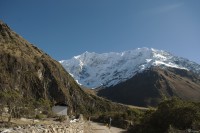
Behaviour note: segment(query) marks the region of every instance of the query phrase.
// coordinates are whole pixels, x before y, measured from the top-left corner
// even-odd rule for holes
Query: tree
[[[0,97],[2,106],[6,107],[7,105],[8,109],[9,116],[8,118],[8,122],[10,122],[12,118],[13,117],[17,117],[15,116],[19,115],[20,107],[21,109],[22,99],[22,95],[20,95],[20,93],[14,90],[13,91],[9,90],[5,91],[0,92]]]
[[[3,118],[4,106],[1,102],[0,105],[0,109],[1,121],[3,121]]]
[[[160,104],[156,110],[150,113],[147,113],[150,111],[147,111],[142,120],[141,123],[138,124],[133,127],[130,131],[140,133],[161,133],[165,132],[171,128],[172,126],[174,129],[181,130],[186,130],[186,129],[194,127],[199,130],[200,128],[200,103],[196,103],[187,101],[184,101],[178,98],[174,98],[170,100],[166,100]]]

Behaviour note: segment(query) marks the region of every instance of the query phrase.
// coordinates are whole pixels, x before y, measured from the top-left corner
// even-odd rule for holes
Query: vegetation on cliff
[[[17,93],[21,98],[15,98],[15,101],[19,101],[25,103],[28,101],[40,101],[40,99],[44,99],[50,103],[54,104],[58,102],[63,102],[67,104],[69,109],[68,113],[77,114],[81,113],[86,115],[97,114],[102,112],[119,111],[119,112],[127,110],[127,107],[119,104],[117,104],[96,96],[88,94],[82,90],[72,77],[65,70],[58,62],[53,59],[48,55],[41,50],[34,46],[13,31],[4,23],[0,21],[0,93],[5,94],[11,95],[10,92]],[[0,101],[3,106],[9,106],[9,102],[3,102],[6,100],[4,98]]]

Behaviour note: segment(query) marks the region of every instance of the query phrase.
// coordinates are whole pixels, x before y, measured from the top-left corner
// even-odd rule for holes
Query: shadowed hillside
[[[128,104],[140,106],[156,106],[161,100],[165,98],[169,98],[174,96],[179,97],[186,100],[199,101],[200,101],[200,80],[199,76],[189,71],[182,69],[170,68],[162,69],[157,67],[153,67],[149,69],[135,75],[135,76],[128,80],[115,86],[110,87],[105,89],[99,90],[98,95],[113,100],[113,101]]]

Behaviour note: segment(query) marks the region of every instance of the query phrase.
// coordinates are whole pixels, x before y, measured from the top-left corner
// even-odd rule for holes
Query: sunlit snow
[[[152,66],[161,66],[177,68],[182,69],[191,70],[199,74],[200,74],[200,66],[197,64],[186,59],[175,56],[169,53],[162,50],[151,49],[147,48],[138,48],[138,49],[117,53],[113,52],[100,54],[94,53],[86,52],[80,55],[76,56],[69,60],[65,60],[59,61],[65,68],[75,79],[78,83],[90,88],[96,88],[102,86],[112,86],[124,81],[133,77],[136,73],[141,72],[146,69]]]

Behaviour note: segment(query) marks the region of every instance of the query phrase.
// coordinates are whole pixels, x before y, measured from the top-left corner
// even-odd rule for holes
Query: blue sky
[[[0,19],[7,23],[11,28],[30,42],[34,44],[57,60],[68,59],[87,51],[100,53],[109,52],[119,52],[134,49],[140,47],[146,47],[159,49],[169,51],[175,55],[185,57],[200,64],[200,0],[0,0]]]

